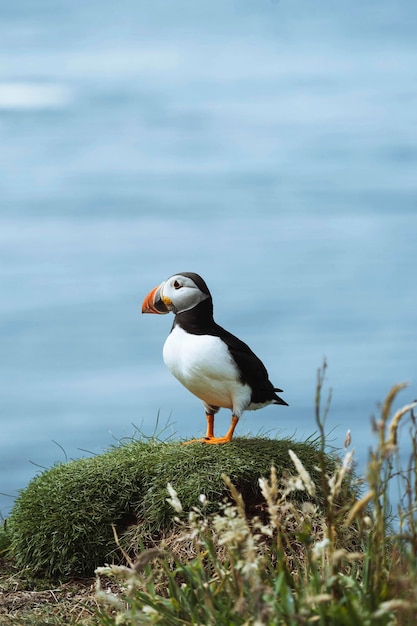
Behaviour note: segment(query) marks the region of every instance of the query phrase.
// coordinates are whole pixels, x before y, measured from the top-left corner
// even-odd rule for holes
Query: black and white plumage
[[[206,412],[207,422],[207,433],[204,439],[198,440],[210,444],[225,443],[231,440],[239,419],[245,410],[254,410],[272,404],[288,405],[277,393],[283,390],[274,387],[270,381],[265,366],[246,344],[217,324],[213,318],[213,304],[210,292],[204,280],[197,273],[183,272],[172,276],[152,290],[146,297],[142,306],[142,313],[154,313],[161,314],[172,312],[176,315],[171,331],[164,345],[163,354],[164,361],[171,372],[185,387],[202,401]],[[221,407],[232,409],[232,424],[226,435],[218,438],[214,436],[214,416]]]

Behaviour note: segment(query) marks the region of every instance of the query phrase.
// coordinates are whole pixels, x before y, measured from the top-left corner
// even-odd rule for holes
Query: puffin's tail
[[[282,405],[289,406],[287,402],[282,399],[282,398],[275,394],[274,400],[273,403],[276,404]],[[280,392],[284,391],[282,389],[274,388],[274,391],[276,392]]]

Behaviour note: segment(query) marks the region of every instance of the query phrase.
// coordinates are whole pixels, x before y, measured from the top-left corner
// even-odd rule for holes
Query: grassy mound
[[[98,565],[117,560],[118,556],[111,525],[116,527],[119,536],[123,536],[129,527],[139,526],[140,532],[160,535],[169,530],[173,515],[172,507],[167,503],[167,483],[171,482],[186,510],[196,505],[200,494],[206,494],[213,511],[228,494],[222,475],[226,474],[242,493],[248,507],[256,507],[262,500],[258,480],[261,476],[269,476],[271,465],[275,466],[278,477],[297,473],[288,452],[292,448],[316,483],[321,484],[317,467],[321,459],[330,474],[335,468],[335,459],[330,455],[322,455],[317,441],[297,442],[289,439],[273,440],[266,438],[237,438],[226,446],[206,446],[199,444],[184,446],[177,442],[172,443],[133,441],[96,457],[82,459],[56,465],[36,477],[20,494],[12,511],[8,526],[10,533],[12,553],[18,566],[30,568],[32,574],[53,577],[90,576]],[[316,495],[316,502],[320,505],[322,496]],[[300,497],[308,497],[304,491]]]

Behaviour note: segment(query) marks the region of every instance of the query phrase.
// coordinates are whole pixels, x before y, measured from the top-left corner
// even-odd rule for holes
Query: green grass
[[[10,534],[7,530],[7,524],[5,521],[1,527],[0,525],[0,557],[7,552],[10,546]]]
[[[279,440],[264,438],[238,438],[224,446],[208,446],[197,444],[184,446],[179,443],[163,443],[155,441],[133,441],[98,456],[59,464],[44,472],[32,481],[19,495],[8,522],[12,551],[20,568],[28,567],[33,574],[51,577],[88,576],[93,574],[96,567],[121,556],[115,545],[112,525],[116,527],[118,535],[139,542],[145,536],[161,536],[172,527],[172,510],[167,501],[167,482],[171,483],[177,491],[185,509],[196,505],[200,494],[205,494],[210,502],[208,511],[215,511],[228,492],[221,475],[226,474],[242,493],[249,507],[255,508],[262,498],[258,482],[259,477],[268,475],[273,464],[281,476],[296,471],[287,451],[291,448],[298,455],[311,475],[316,477],[321,454],[317,441],[298,442],[287,439]],[[329,472],[335,467],[335,459],[329,454],[324,457]],[[297,497],[305,498],[307,494],[300,492]]]

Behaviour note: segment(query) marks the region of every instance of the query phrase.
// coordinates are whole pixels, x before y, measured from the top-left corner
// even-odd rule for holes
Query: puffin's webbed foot
[[[239,420],[239,419],[236,415],[232,415],[232,422],[230,427],[228,431],[224,437],[214,437],[214,415],[207,414],[207,418],[208,426],[206,437],[189,441],[184,443],[183,445],[187,445],[191,443],[201,442],[208,445],[212,443],[212,445],[229,443],[232,439],[234,431]]]
[[[202,441],[206,444],[215,444],[213,445],[220,444],[225,444],[230,442],[232,438],[233,437],[228,437],[227,435],[223,437],[214,437],[209,439],[205,437]]]
[[[182,445],[187,445],[195,443],[209,443],[214,437],[209,438],[209,437],[206,436],[206,437],[195,439],[190,440],[182,443]]]
[[[187,445],[193,443],[201,442],[204,443],[208,443],[209,441],[210,440],[215,438],[214,435],[214,414],[212,413],[206,413],[207,425],[207,429],[206,436],[203,438],[193,439],[189,441],[183,443],[182,445]]]

